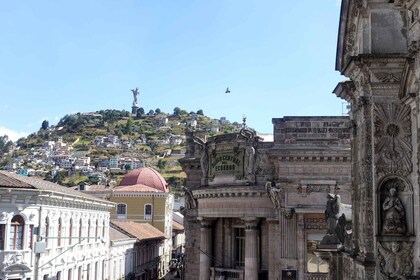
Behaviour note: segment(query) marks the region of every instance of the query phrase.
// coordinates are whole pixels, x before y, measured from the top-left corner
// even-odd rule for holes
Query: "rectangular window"
[[[152,220],[152,205],[148,204],[147,203],[144,207],[145,214],[144,216],[145,220]]]
[[[72,280],[72,269],[69,269],[68,272],[68,280]]]
[[[5,239],[4,241],[5,233],[5,226],[4,224],[0,224],[0,250],[4,250],[4,245]]]
[[[78,280],[82,280],[82,266],[79,266],[78,269]]]
[[[245,229],[243,228],[234,228],[234,250],[235,266],[239,268],[240,268],[244,267],[245,263]]]
[[[320,258],[321,257],[316,256],[314,252],[316,250],[317,246],[321,240],[322,240],[323,236],[322,234],[308,234],[307,237],[307,251],[306,255],[307,271],[309,273],[328,273],[329,271],[328,263]]]

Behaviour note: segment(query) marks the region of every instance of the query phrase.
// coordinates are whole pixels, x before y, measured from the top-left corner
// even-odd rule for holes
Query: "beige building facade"
[[[184,224],[186,237],[185,254],[185,279],[218,279],[223,276],[227,279],[327,279],[329,270],[328,263],[315,255],[314,251],[325,233],[327,227],[324,214],[328,193],[333,193],[340,196],[343,202],[350,203],[350,187],[351,171],[349,121],[347,117],[286,117],[273,120],[274,142],[264,142],[251,130],[244,127],[239,133],[216,136],[207,139],[202,133],[191,131],[186,133],[187,145],[186,155],[180,162],[187,176],[186,200],[184,214]]]

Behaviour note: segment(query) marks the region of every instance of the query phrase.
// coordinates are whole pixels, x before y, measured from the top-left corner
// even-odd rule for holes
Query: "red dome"
[[[143,167],[145,168],[134,169],[124,176],[119,186],[130,186],[137,185],[141,184],[158,190],[164,192],[168,192],[168,185],[163,177],[155,170],[149,167]]]

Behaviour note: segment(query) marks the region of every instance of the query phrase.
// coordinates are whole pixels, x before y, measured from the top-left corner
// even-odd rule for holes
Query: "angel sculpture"
[[[133,93],[133,97],[134,99],[133,104],[137,104],[137,100],[138,100],[137,98],[140,93],[138,88],[136,87],[135,89],[131,89],[132,93]]]
[[[378,246],[380,263],[379,264],[381,273],[384,279],[406,279],[405,276],[411,276],[413,269],[412,256],[412,252],[411,243],[405,242],[384,242],[382,246],[379,242]]]

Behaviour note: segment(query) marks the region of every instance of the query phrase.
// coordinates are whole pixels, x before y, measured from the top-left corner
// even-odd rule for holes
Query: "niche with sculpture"
[[[379,205],[378,205],[380,216],[380,225],[379,232],[384,236],[405,236],[413,234],[413,193],[410,185],[400,178],[395,177],[385,179],[380,185],[379,192]]]

